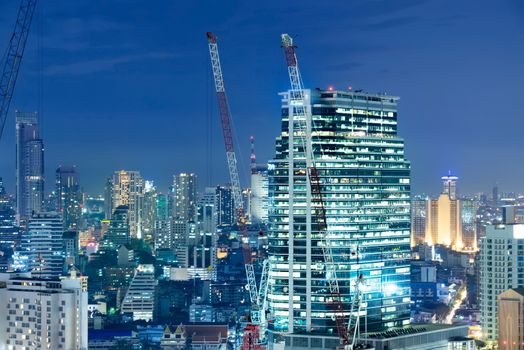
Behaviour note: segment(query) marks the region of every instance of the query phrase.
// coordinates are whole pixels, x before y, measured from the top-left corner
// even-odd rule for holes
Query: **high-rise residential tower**
[[[305,141],[311,145],[319,174],[334,262],[343,304],[349,308],[356,278],[363,274],[367,286],[365,294],[367,329],[371,331],[408,324],[410,315],[410,164],[404,155],[404,140],[397,135],[397,97],[359,92],[322,90],[305,90],[306,107],[311,113],[311,120],[306,120],[306,131],[301,128],[302,122],[294,121],[294,107],[289,102],[289,92],[282,93],[282,131],[276,142],[276,154],[272,163],[275,169],[269,177],[269,210],[268,255],[272,270],[269,280],[268,302],[271,315],[270,332],[302,333],[337,336],[332,299],[326,279],[322,246],[325,242],[318,229],[312,208],[312,196],[307,176],[306,155],[300,134],[305,134]]]
[[[17,111],[16,114],[16,185],[17,217],[19,222],[26,223],[33,213],[38,213],[43,210],[44,190],[44,150],[43,141],[40,134],[40,130],[37,113],[25,113]]]
[[[129,210],[128,215],[129,225],[131,238],[142,238],[142,234],[141,230],[142,224],[143,197],[144,193],[144,183],[143,179],[138,171],[130,171],[122,170],[114,172],[112,182],[112,206],[113,210],[119,206],[123,205],[128,206]]]
[[[78,230],[80,226],[81,215],[82,195],[80,187],[80,178],[75,166],[59,166],[56,171],[56,209],[62,216],[65,230]]]
[[[189,222],[193,222],[196,221],[197,209],[197,178],[196,174],[190,173],[182,173],[173,176],[173,219]]]

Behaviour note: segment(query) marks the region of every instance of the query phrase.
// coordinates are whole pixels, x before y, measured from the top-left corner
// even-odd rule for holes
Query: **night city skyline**
[[[279,33],[288,31],[299,39],[306,87],[345,89],[349,86],[369,92],[386,92],[400,97],[399,105],[400,135],[406,139],[406,153],[412,164],[412,192],[417,193],[437,193],[439,188],[438,178],[449,170],[461,178],[461,190],[465,193],[488,191],[497,181],[502,191],[520,191],[522,187],[518,180],[524,173],[524,167],[517,161],[523,142],[517,133],[521,126],[518,89],[524,51],[519,44],[524,36],[524,7],[516,1],[489,2],[485,1],[448,2],[447,6],[435,1],[409,1],[324,4],[310,2],[303,4],[268,2],[258,5],[235,2],[218,5],[211,2],[198,4],[162,1],[153,6],[145,2],[118,3],[77,1],[41,3],[35,19],[1,145],[0,173],[10,193],[14,191],[14,110],[40,111],[46,155],[46,189],[52,188],[54,170],[60,165],[77,165],[85,192],[102,194],[105,179],[116,169],[138,170],[165,192],[175,172],[195,172],[199,177],[199,187],[228,181],[204,33],[212,29],[221,40],[223,67],[238,141],[242,183],[246,183],[249,170],[249,136],[255,136],[257,160],[271,160],[279,125],[279,92],[287,90],[288,81],[278,39]],[[0,37],[8,39],[17,3],[1,4]],[[43,78],[43,101],[38,98],[40,74]],[[39,44],[43,47],[43,63],[39,58]]]
[[[524,74],[524,2],[520,0],[436,0],[282,1],[73,0],[19,0],[0,3],[0,45],[5,47],[0,69],[0,350],[498,350],[524,350],[524,177],[521,98],[521,81]]]

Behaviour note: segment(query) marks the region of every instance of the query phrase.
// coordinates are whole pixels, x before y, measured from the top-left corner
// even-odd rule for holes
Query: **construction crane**
[[[303,81],[300,72],[292,38],[287,34],[281,34],[281,42],[285,55],[291,87],[289,94],[289,104],[292,109],[293,126],[288,132],[298,139],[303,148],[306,161],[307,175],[311,193],[312,223],[314,219],[322,240],[322,250],[323,254],[326,280],[332,300],[333,311],[337,329],[343,349],[354,349],[358,337],[359,325],[355,324],[352,329],[351,319],[353,315],[357,315],[356,323],[359,323],[359,317],[362,304],[362,286],[364,282],[363,276],[358,276],[355,286],[350,313],[349,325],[346,321],[346,315],[336,274],[336,266],[333,259],[332,246],[328,229],[325,209],[320,178],[311,144],[307,137],[312,124],[311,113],[306,104]],[[299,129],[294,130],[295,126]]]
[[[238,168],[233,139],[233,135],[231,125],[231,117],[224,84],[217,43],[217,38],[213,33],[209,32],[207,34],[209,50],[216,91],[221,122],[225,144],[228,165],[233,197],[237,219],[237,227],[241,236],[243,252],[247,281],[247,289],[249,293],[251,305],[251,323],[257,327],[261,324],[261,320],[264,316],[264,311],[261,307],[261,302],[264,302],[265,296],[261,296],[257,288],[252,255],[249,243],[249,235],[247,231],[246,220],[246,216],[244,210],[240,184]],[[267,294],[267,286],[264,290],[263,293]],[[267,277],[265,282],[267,285]]]
[[[22,0],[19,8],[15,27],[10,39],[8,47],[3,58],[3,67],[0,82],[0,140],[1,138],[9,110],[10,103],[12,98],[19,70],[26,44],[37,0]]]

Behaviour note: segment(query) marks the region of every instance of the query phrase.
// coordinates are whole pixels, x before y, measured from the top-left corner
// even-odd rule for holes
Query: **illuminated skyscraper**
[[[298,133],[305,133],[307,142],[311,142],[316,165],[320,175],[321,186],[338,282],[343,302],[349,309],[355,280],[361,273],[365,277],[367,286],[365,295],[368,330],[376,330],[408,324],[410,315],[410,164],[404,156],[404,140],[397,135],[397,97],[348,91],[327,91],[305,89],[306,103],[312,114],[311,129],[302,130],[293,115],[293,107],[289,103],[289,92],[282,94],[282,131],[276,142],[276,154],[273,161],[274,171],[269,177],[269,242],[268,255],[273,270],[270,277],[268,298],[271,315],[270,331],[299,334],[308,333],[337,336],[332,299],[326,280],[323,254],[321,247],[324,241],[312,216],[310,187],[308,183],[305,156],[301,139],[297,137]],[[303,347],[308,347],[308,339],[299,339]]]
[[[267,223],[268,217],[268,166],[265,164],[260,164],[252,166],[251,179],[251,221],[255,223]]]
[[[411,201],[411,241],[412,247],[426,242],[426,229],[428,209],[428,199],[416,198]]]
[[[142,238],[141,228],[142,224],[143,197],[144,193],[144,182],[139,172],[137,171],[129,171],[121,170],[114,173],[112,181],[112,209],[119,207],[117,206],[125,205],[129,207],[129,211],[128,215],[131,238]]]
[[[181,173],[178,175],[174,175],[173,180],[173,194],[174,198],[173,216],[176,220],[189,221],[193,222],[196,221],[197,209],[197,178],[196,174],[190,173]]]
[[[217,226],[230,226],[236,223],[235,217],[236,219],[235,206],[231,186],[216,186],[216,196]]]
[[[26,222],[32,216],[33,212],[38,213],[43,210],[44,190],[44,148],[40,133],[40,129],[38,121],[37,113],[25,113],[17,111],[16,114],[16,185],[17,215],[19,222]]]
[[[28,227],[22,234],[21,239],[20,254],[28,257],[28,269],[35,277],[54,278],[59,277],[63,271],[64,256],[63,235],[63,224],[60,216],[55,213],[42,213],[38,214],[34,214],[28,222]]]
[[[121,205],[116,208],[111,218],[106,236],[108,241],[112,244],[113,248],[117,248],[121,245],[130,244],[130,236],[129,213],[129,207],[125,205]]]
[[[121,313],[132,313],[134,321],[139,320],[151,321],[153,317],[155,298],[155,293],[156,283],[153,265],[146,264],[142,264],[137,267],[133,278],[121,305]]]
[[[453,200],[457,199],[457,183],[458,177],[451,175],[451,172],[449,172],[448,175],[444,176],[441,178],[443,182],[443,192],[441,193],[447,194],[450,199]]]
[[[56,209],[62,216],[65,229],[78,230],[80,225],[81,215],[82,193],[81,193],[79,176],[75,166],[59,166],[56,171]]]

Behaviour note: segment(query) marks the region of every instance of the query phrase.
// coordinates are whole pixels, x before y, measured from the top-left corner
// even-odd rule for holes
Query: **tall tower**
[[[305,130],[300,129],[301,123],[294,121],[294,108],[289,103],[289,92],[282,93],[282,131],[276,142],[276,153],[272,163],[274,170],[269,176],[269,200],[271,204],[269,211],[268,258],[272,267],[272,275],[269,279],[268,301],[273,319],[269,326],[270,332],[303,334],[314,333],[328,335],[337,334],[329,289],[326,280],[322,247],[323,241],[311,209],[312,195],[308,185],[304,144],[295,135],[305,132],[306,142],[311,144],[320,180],[328,227],[339,287],[344,304],[348,305],[353,295],[354,281],[362,274],[367,282],[366,300],[367,330],[378,330],[409,323],[410,311],[410,163],[404,156],[404,140],[397,135],[397,97],[359,92],[320,90],[305,90],[306,108],[311,111],[311,119]],[[334,339],[333,349],[338,345],[338,339]]]
[[[116,208],[123,205],[128,206],[129,211],[128,213],[130,232],[131,238],[142,238],[142,234],[141,230],[144,189],[144,183],[143,179],[138,171],[130,171],[123,170],[114,172],[112,182],[112,208]]]
[[[82,194],[80,187],[80,178],[75,166],[59,166],[56,171],[56,207],[58,212],[62,214],[62,216],[65,230],[78,230],[80,225],[81,215]]]
[[[174,201],[173,216],[176,220],[180,220],[188,222],[191,221],[196,221],[197,211],[197,178],[196,174],[190,173],[182,173],[173,176],[173,189]]]
[[[33,213],[37,213],[41,212],[43,208],[44,192],[44,146],[41,138],[38,120],[37,113],[25,113],[17,111],[16,114],[16,184],[17,218],[19,223],[26,223]]]
[[[457,198],[457,183],[458,177],[451,174],[451,171],[449,171],[447,176],[442,176],[441,178],[443,182],[443,193],[448,195],[450,200],[456,200]]]

